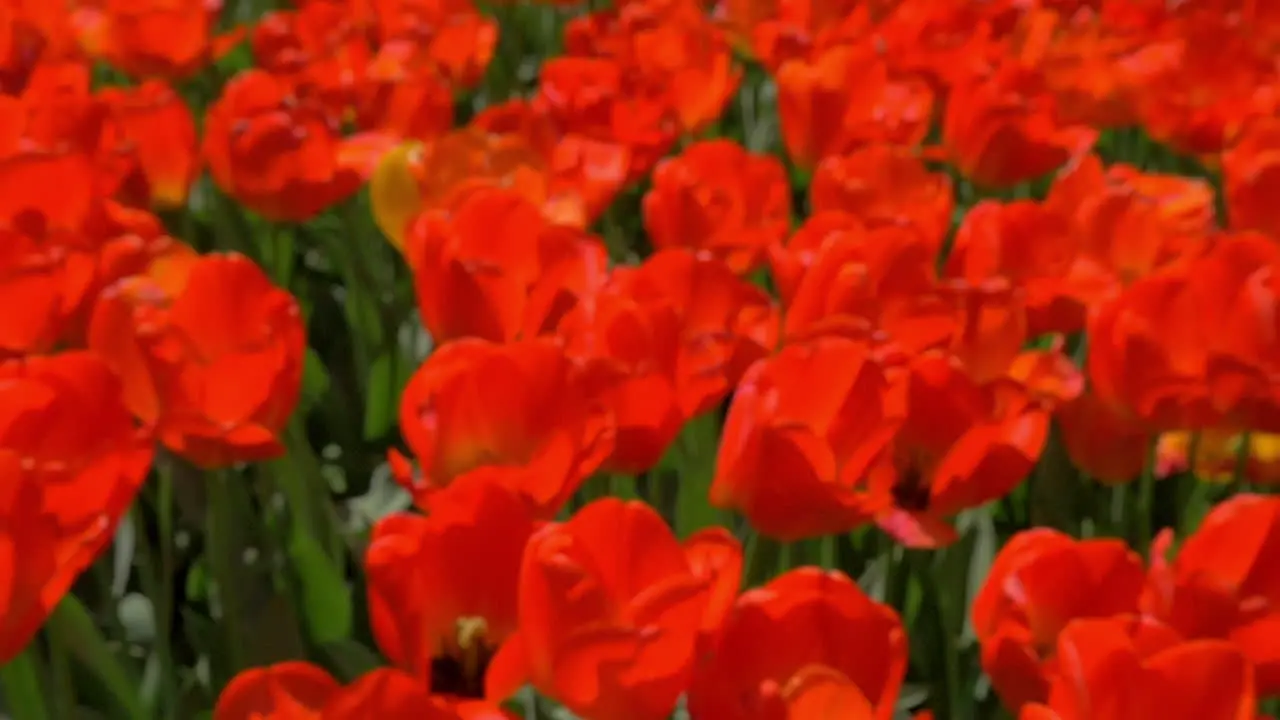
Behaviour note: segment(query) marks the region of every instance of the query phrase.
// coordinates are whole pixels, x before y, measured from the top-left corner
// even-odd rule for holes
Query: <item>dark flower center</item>
[[[485,675],[496,649],[487,642],[487,623],[483,618],[469,617],[458,619],[456,638],[443,653],[433,658],[431,664],[431,685],[433,693],[473,699],[483,698],[485,693]]]
[[[897,506],[904,510],[919,512],[927,510],[930,502],[930,487],[925,483],[919,470],[911,464],[899,471],[898,479],[893,486],[891,491],[893,499]]]

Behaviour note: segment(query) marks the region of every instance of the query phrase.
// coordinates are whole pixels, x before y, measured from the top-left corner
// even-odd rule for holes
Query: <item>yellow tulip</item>
[[[414,140],[399,145],[385,154],[376,167],[370,181],[370,193],[373,217],[376,223],[391,244],[401,252],[404,248],[404,236],[409,223],[422,209],[424,205],[419,182],[413,168],[422,160],[423,144]]]

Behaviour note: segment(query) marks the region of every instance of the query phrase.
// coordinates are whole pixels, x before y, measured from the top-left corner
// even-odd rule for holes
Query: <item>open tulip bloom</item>
[[[1280,716],[1280,309],[1280,2],[1253,0],[528,0],[7,0],[0,9],[0,716],[23,720],[934,720],[1272,720]]]

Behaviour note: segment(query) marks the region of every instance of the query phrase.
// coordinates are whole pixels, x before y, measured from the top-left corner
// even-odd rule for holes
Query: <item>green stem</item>
[[[748,549],[749,555],[746,559],[744,578],[748,587],[756,587],[768,582],[775,574],[780,562],[783,558],[785,545],[775,540],[758,534],[753,531],[748,542]]]
[[[14,718],[21,720],[47,720],[51,717],[45,702],[45,694],[41,686],[37,664],[35,647],[32,643],[25,651],[0,667],[0,683],[8,709]]]
[[[207,492],[206,544],[209,562],[216,588],[221,617],[219,621],[223,629],[222,635],[226,640],[226,651],[229,667],[229,676],[243,668],[247,657],[245,629],[237,591],[240,558],[236,553],[240,545],[235,536],[237,519],[231,485],[234,477],[226,470],[206,474]]]
[[[743,572],[741,578],[741,583],[744,589],[752,587],[750,572],[756,561],[755,558],[758,552],[759,546],[759,535],[753,530],[747,530],[742,540],[743,548]]]
[[[886,557],[886,571],[887,597],[886,602],[901,613],[906,613],[908,609],[909,599],[908,595],[911,582],[912,571],[907,561],[906,549],[891,541]]]
[[[919,573],[924,583],[943,634],[942,658],[946,696],[946,711],[943,717],[965,717],[972,716],[972,708],[966,707],[966,700],[972,696],[963,691],[960,676],[959,642],[963,627],[955,627],[947,610],[945,591],[939,582],[937,575],[940,564],[933,561],[933,555],[924,555],[919,558],[920,562],[911,564]]]
[[[175,573],[172,543],[173,527],[173,487],[171,459],[165,458],[170,462],[160,462],[157,475],[157,494],[155,510],[158,522],[159,552],[151,543],[145,530],[141,506],[136,505],[133,512],[141,564],[141,578],[146,595],[151,599],[155,612],[155,635],[153,643],[163,678],[160,684],[160,693],[153,699],[154,705],[149,708],[151,716],[172,717],[175,711],[179,693],[173,668],[170,643],[172,610],[172,591]]]
[[[268,234],[267,239],[269,246],[263,249],[263,256],[271,259],[269,269],[274,278],[276,284],[281,288],[288,289],[292,282],[296,256],[296,238],[291,225],[278,225],[273,228],[273,232]]]
[[[322,465],[306,435],[301,418],[295,417],[290,423],[286,433],[287,457],[282,461],[286,466],[276,476],[281,490],[289,501],[289,506],[295,518],[303,518],[307,530],[318,539],[328,555],[335,560],[343,559],[346,545],[334,519],[329,503],[325,501],[330,491],[322,473]]]
[[[639,496],[655,509],[669,526],[678,529],[677,523],[678,501],[677,484],[680,480],[676,473],[661,465],[637,476],[636,488]]]
[[[1209,484],[1202,482],[1196,472],[1202,437],[1201,432],[1194,432],[1191,437],[1187,453],[1187,472],[1179,478],[1177,487],[1178,529],[1180,534],[1191,532],[1194,524],[1199,522],[1199,508],[1202,503]]]
[[[248,228],[240,209],[231,198],[218,188],[214,192],[215,199],[212,210],[215,239],[219,250],[238,252],[260,265],[264,265],[262,249],[253,239],[255,234]]]
[[[287,500],[294,527],[303,529],[318,536],[318,516],[313,503],[313,496],[320,488],[311,487],[304,477],[313,470],[319,470],[319,461],[313,457],[303,457],[311,452],[310,445],[300,424],[295,420],[289,424],[285,434],[286,456],[279,461],[277,471],[272,473],[278,487]]]
[[[358,244],[372,237],[378,237],[377,233],[368,228],[368,221],[358,217],[355,207],[349,204],[343,211],[344,238],[335,236],[329,241],[332,251],[336,252],[344,267],[345,280],[349,290],[354,286],[371,305],[378,324],[374,341],[384,349],[393,349],[396,343],[399,324],[394,310],[382,301],[382,292],[385,286],[377,271],[369,262],[368,254],[377,248],[363,248]]]
[[[1106,503],[1105,514],[1110,534],[1119,537],[1127,537],[1127,529],[1128,514],[1126,508],[1128,501],[1128,487],[1124,485],[1104,485],[1104,499]]]
[[[73,717],[76,706],[77,697],[73,678],[71,672],[70,659],[65,649],[50,639],[48,650],[50,685],[54,690],[52,698],[55,717]]]
[[[838,569],[838,551],[837,547],[838,537],[834,535],[828,535],[821,538],[817,541],[819,545],[818,551],[819,565],[828,570],[834,570]]]
[[[795,556],[795,543],[790,542],[788,543],[781,543],[778,560],[774,570],[773,576],[775,577],[785,572],[792,567]]]
[[[674,527],[682,537],[708,526],[726,524],[729,519],[727,513],[709,503],[709,490],[714,477],[717,445],[720,428],[716,414],[709,412],[688,421],[678,437],[673,448],[676,468],[675,488]]]
[[[1145,555],[1153,537],[1156,453],[1158,440],[1154,438],[1150,444],[1143,470],[1138,482],[1138,496],[1134,511],[1132,527],[1134,531],[1131,536],[1131,544],[1140,554]]]
[[[51,641],[75,658],[80,665],[91,673],[112,696],[123,716],[130,719],[149,717],[139,700],[138,685],[117,650],[109,645],[85,607],[74,595],[66,595],[52,614],[47,625]],[[20,713],[16,717],[26,717]]]

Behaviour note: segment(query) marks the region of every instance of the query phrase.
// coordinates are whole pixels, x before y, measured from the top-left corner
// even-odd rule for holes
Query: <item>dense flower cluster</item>
[[[11,1],[0,17],[0,665],[19,655],[110,542],[161,454],[198,469],[223,470],[284,457],[308,362],[308,308],[295,295],[295,247],[268,263],[245,238],[352,212],[369,214],[407,273],[417,319],[435,344],[397,396],[401,450],[379,448],[414,507],[378,518],[358,545],[369,629],[387,665],[353,678],[301,659],[242,670],[220,690],[213,719],[520,718],[518,697],[532,692],[587,720],[664,720],[679,706],[695,720],[889,720],[898,709],[914,651],[903,607],[816,558],[752,575],[763,547],[799,547],[865,532],[892,549],[883,559],[956,551],[967,518],[1013,498],[1027,479],[1060,466],[1110,488],[1190,474],[1207,483],[1246,485],[1189,528],[1146,527],[1146,538],[1080,537],[1030,521],[1007,534],[967,611],[983,668],[1004,707],[1022,720],[1253,719],[1280,690],[1280,498],[1257,492],[1280,481],[1280,211],[1280,5],[1242,0],[623,0],[600,10],[557,0],[531,10],[557,19],[560,54],[542,59],[525,93],[491,94],[495,69],[514,8],[454,0],[298,0],[249,20],[205,0]],[[718,434],[702,497],[706,510],[742,522],[674,528],[669,508],[616,493],[617,483],[693,482],[662,475],[688,427],[710,420]],[[777,138],[725,136],[726,117],[775,106]],[[643,237],[620,251],[603,237],[631,198]],[[246,219],[214,240],[183,235],[193,214]]]

